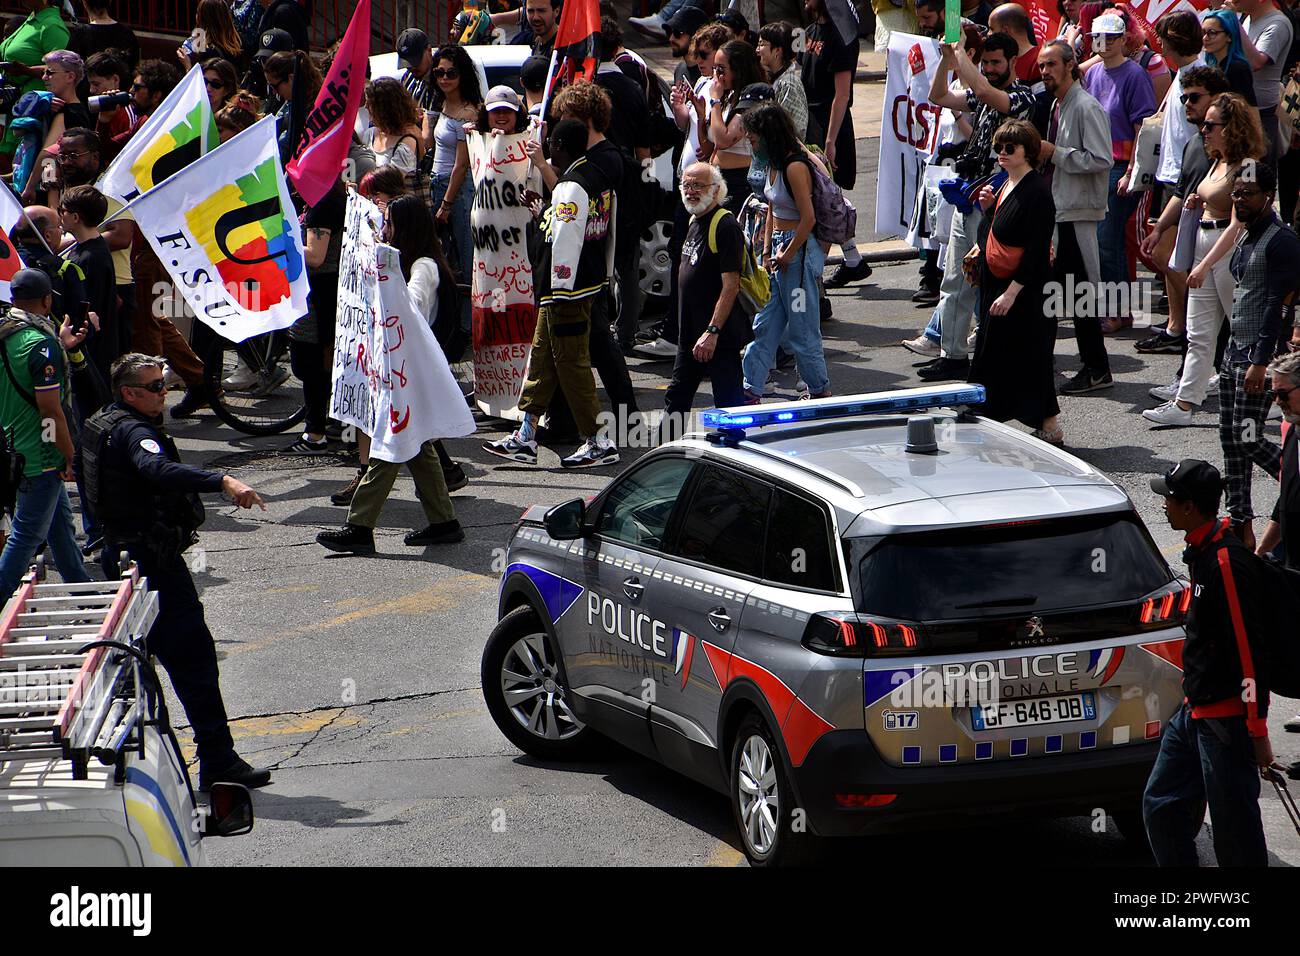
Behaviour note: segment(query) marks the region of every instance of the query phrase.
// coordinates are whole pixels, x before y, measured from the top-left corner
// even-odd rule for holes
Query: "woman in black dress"
[[[999,164],[1009,177],[997,192],[986,186],[978,197],[985,214],[980,227],[981,273],[980,285],[981,315],[969,380],[985,386],[987,394],[979,413],[1000,421],[1015,419],[1033,428],[1035,437],[1053,444],[1063,444],[1063,433],[1057,422],[1059,408],[1055,393],[1053,358],[1057,320],[1045,314],[1045,285],[1050,275],[1050,252],[1056,212],[1048,183],[1033,169],[1039,158],[1041,139],[1031,122],[1010,119],[997,130],[993,142]]]

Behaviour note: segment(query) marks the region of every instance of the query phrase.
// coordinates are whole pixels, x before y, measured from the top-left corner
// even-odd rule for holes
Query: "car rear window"
[[[1126,515],[1107,515],[959,529],[852,540],[851,547],[858,585],[857,606],[863,613],[916,621],[965,619],[1134,601],[1169,582],[1170,572],[1144,527]]]

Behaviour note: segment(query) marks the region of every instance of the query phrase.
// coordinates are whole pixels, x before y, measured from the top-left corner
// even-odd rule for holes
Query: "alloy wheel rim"
[[[737,775],[741,822],[741,829],[749,845],[756,854],[767,854],[776,842],[780,814],[779,797],[775,765],[770,748],[764,738],[756,734],[747,739],[741,751]]]
[[[513,644],[504,657],[500,672],[501,689],[507,706],[515,720],[529,733],[543,739],[557,741],[571,738],[585,727],[571,709],[566,699],[566,691],[544,635],[532,634],[521,638]]]

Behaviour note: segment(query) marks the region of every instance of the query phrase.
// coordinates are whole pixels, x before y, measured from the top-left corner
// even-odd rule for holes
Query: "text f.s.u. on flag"
[[[101,192],[126,204],[184,169],[200,157],[216,148],[219,140],[201,66],[196,65],[153,112],[101,176],[97,186]]]
[[[268,116],[125,206],[197,317],[232,342],[286,327],[307,312],[308,287],[300,229],[279,159],[275,118]]]

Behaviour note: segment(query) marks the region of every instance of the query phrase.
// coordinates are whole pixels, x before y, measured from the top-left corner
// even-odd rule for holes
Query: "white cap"
[[[1124,21],[1120,16],[1113,14],[1104,14],[1094,19],[1090,31],[1091,35],[1112,35],[1119,36],[1126,34],[1126,27]]]

